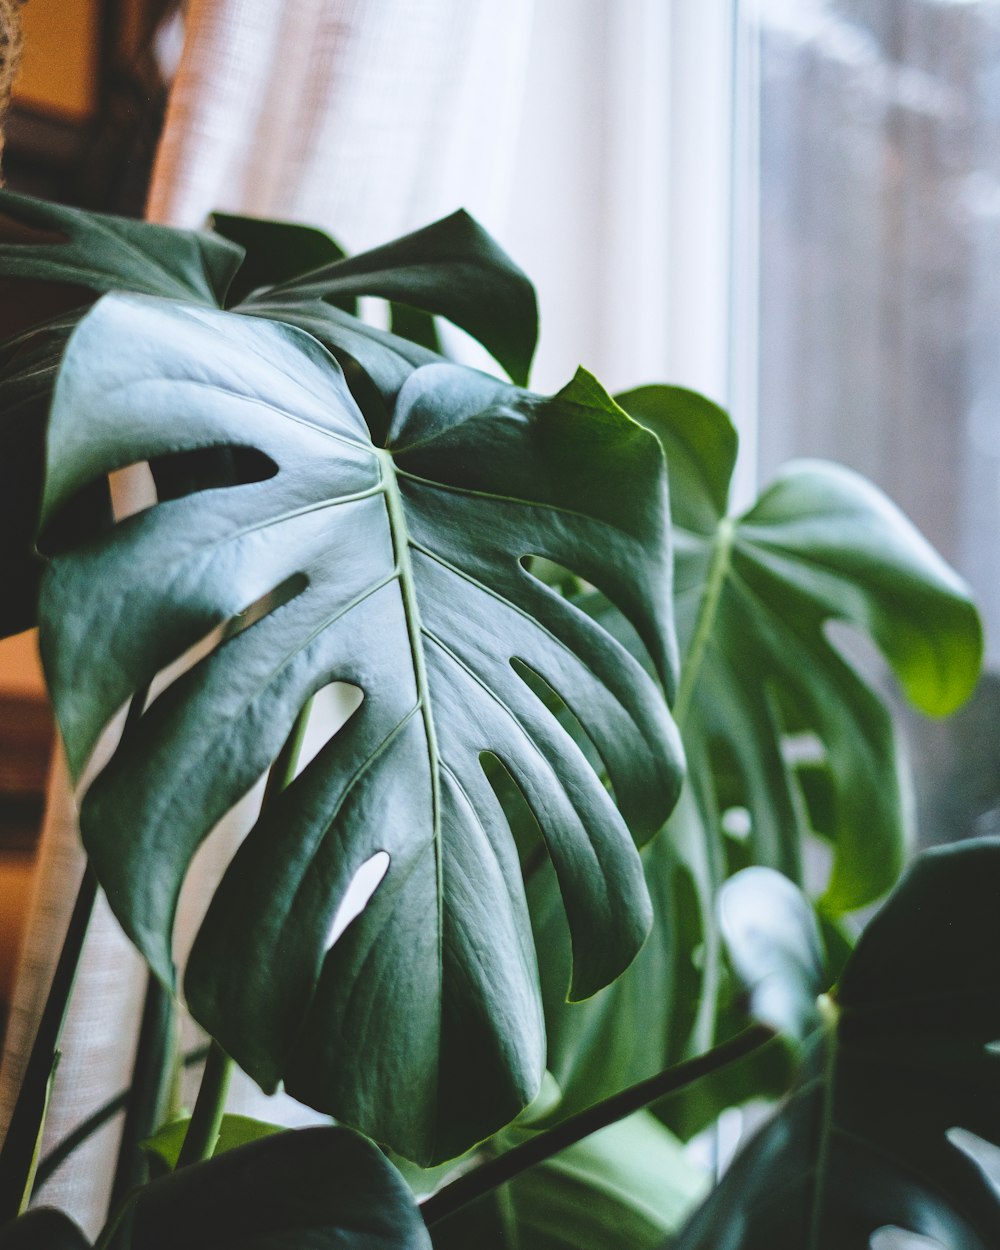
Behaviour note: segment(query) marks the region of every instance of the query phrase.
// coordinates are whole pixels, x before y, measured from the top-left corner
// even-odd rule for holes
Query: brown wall
[[[99,0],[30,0],[22,7],[22,23],[24,42],[22,64],[14,95],[17,103],[27,107],[76,119],[91,115],[96,105],[96,72],[99,44]]]

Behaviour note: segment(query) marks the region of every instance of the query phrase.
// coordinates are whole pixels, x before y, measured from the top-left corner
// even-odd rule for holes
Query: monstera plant
[[[0,192],[0,276],[47,309],[0,347],[4,631],[39,625],[43,661],[71,773],[87,780],[79,821],[89,864],[0,1159],[0,1247],[89,1247],[71,1214],[44,1206],[44,1183],[74,1142],[37,1159],[62,1021],[94,899],[100,889],[151,971],[131,1090],[96,1111],[75,1141],[127,1106],[108,1219],[96,1247],[519,1247],[861,1245],[884,1224],[994,1238],[1000,1212],[951,1129],[990,1137],[995,1007],[985,952],[950,977],[968,942],[992,950],[994,847],[972,846],[922,862],[852,952],[848,915],[889,891],[906,860],[905,780],[887,707],[845,654],[836,628],[862,631],[879,648],[912,703],[933,715],[956,709],[975,685],[981,648],[978,619],[963,586],[885,497],[849,471],[817,462],[792,465],[742,517],[727,511],[736,435],[721,410],[689,391],[653,385],[613,398],[583,369],[552,397],[526,390],[536,331],[535,297],[527,278],[465,213],[353,258],[311,228],[218,215],[206,232],[184,232],[55,206]],[[177,899],[197,851],[221,818],[266,775],[259,814],[219,882],[183,969],[173,954]],[[715,1190],[683,1140],[723,1110],[762,1093],[788,1099]],[[291,1131],[224,1112],[232,1065],[330,1116],[330,1126]],[[191,1114],[174,1103],[172,1024],[179,994],[211,1040]],[[510,380],[451,363],[440,351],[437,317],[478,338]],[[316,695],[331,685],[354,692],[317,752],[300,754]],[[156,501],[116,517],[108,477],[148,464]],[[340,917],[359,874],[376,862],[384,875],[347,927]],[[802,894],[807,849],[823,843],[832,865],[820,888]],[[388,330],[357,318],[359,296],[386,301]],[[124,729],[100,770],[89,762],[124,706]],[[858,1139],[876,1161],[859,1181]]]

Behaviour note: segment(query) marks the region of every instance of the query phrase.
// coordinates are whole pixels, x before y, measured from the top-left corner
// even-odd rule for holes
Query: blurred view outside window
[[[1000,645],[1000,164],[1000,4],[993,0],[760,0],[752,17],[759,29],[760,252],[759,257],[759,469],[764,480],[790,456],[819,455],[841,460],[876,480],[971,582],[986,612],[994,666]]]
[[[759,246],[750,262],[755,272],[756,459],[762,483],[792,456],[821,456],[839,460],[875,479],[971,583],[985,615],[989,669],[975,698],[959,716],[942,724],[913,721],[911,729],[922,840],[1000,833],[1000,366],[1000,1],[985,0],[743,0],[740,16],[753,75],[749,161],[756,175]]]

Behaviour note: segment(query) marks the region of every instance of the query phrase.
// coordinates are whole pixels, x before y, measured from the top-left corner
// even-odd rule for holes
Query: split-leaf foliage
[[[787,957],[813,922],[807,899],[789,900],[790,885],[784,878],[766,879],[766,870],[745,870],[724,887],[724,904],[753,909],[753,921],[730,929],[735,956],[751,986],[751,1009],[773,1021],[775,997],[781,998],[797,1021],[789,1036],[804,1037],[800,1077],[779,1112],[743,1150],[715,1192],[677,1241],[676,1250],[707,1250],[724,1244],[728,1250],[868,1250],[871,1236],[881,1228],[895,1228],[934,1239],[946,1248],[984,1250],[1000,1242],[1000,1195],[975,1158],[976,1139],[988,1149],[1000,1147],[1000,995],[1000,916],[996,904],[1000,873],[1000,841],[972,840],[925,853],[913,864],[884,908],[865,929],[825,1010],[816,1005],[824,986],[813,961]]]
[[[201,655],[150,702],[84,797],[80,821],[91,862],[123,926],[165,985],[176,986],[171,933],[178,894],[197,846],[280,753],[314,692],[335,681],[359,687],[361,706],[263,812],[218,887],[184,974],[193,1014],[266,1089],[278,1084],[356,1127],[258,1136],[230,1119],[216,1157],[151,1181],[119,1227],[132,1245],[422,1247],[429,1244],[415,1199],[369,1137],[395,1150],[416,1194],[449,1179],[449,1167],[419,1171],[477,1146],[488,1159],[541,1132],[566,1150],[433,1227],[434,1242],[532,1249],[661,1244],[698,1200],[704,1184],[666,1126],[646,1113],[580,1143],[566,1136],[566,1117],[725,1039],[749,1007],[773,1031],[809,1034],[803,1078],[778,1117],[675,1244],[753,1246],[744,1210],[769,1153],[788,1169],[816,1247],[836,1242],[839,1170],[817,1192],[810,1157],[829,1163],[826,1077],[844,1058],[837,1046],[868,935],[844,975],[835,1027],[814,1004],[844,956],[820,957],[813,908],[830,936],[841,914],[879,898],[893,883],[905,856],[905,788],[888,711],[830,631],[836,621],[869,636],[916,707],[942,715],[966,698],[979,671],[980,625],[964,587],[891,504],[853,473],[817,462],[790,466],[742,516],[727,512],[737,439],[726,415],[703,398],[672,387],[645,387],[613,399],[583,370],[552,398],[525,390],[537,327],[531,283],[465,213],[353,258],[312,229],[217,214],[211,231],[186,232],[79,212],[0,191],[0,277],[50,293],[48,316],[0,346],[0,461],[5,633],[40,620],[47,673],[69,760],[78,776],[114,713],[181,655]],[[683,1133],[785,1078],[766,1029],[759,1049],[655,1108]],[[750,863],[781,871],[771,919],[794,914],[783,943],[747,938],[747,909],[717,924],[714,900],[730,873]],[[884,1113],[900,1138],[929,1141],[968,1186],[969,1169],[939,1137],[956,1105],[937,1060],[924,1073],[948,1109],[906,1087]],[[0,1246],[89,1245],[67,1216],[39,1208],[0,1231]],[[148,460],[160,502],[115,525],[106,475]],[[440,355],[435,317],[448,318],[488,348],[511,382],[451,364]],[[331,924],[357,868],[384,851],[390,867],[366,909],[331,947]],[[827,842],[834,867],[817,899],[794,896],[808,839]],[[389,300],[391,331],[357,320],[359,296]],[[913,908],[896,900],[871,933],[914,928]],[[506,1128],[538,1091],[546,1063],[552,1075],[530,1121]],[[157,1136],[163,1168],[177,1162],[177,1127]],[[931,897],[943,870],[936,859],[917,871]],[[990,1068],[975,1066],[968,1088],[987,1090]],[[784,1146],[797,1133],[804,1152],[794,1165]],[[955,1118],[988,1137],[984,1115]],[[744,1000],[732,972],[755,981]]]

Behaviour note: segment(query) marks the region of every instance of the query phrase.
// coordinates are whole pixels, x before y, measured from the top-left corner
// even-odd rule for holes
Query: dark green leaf
[[[982,647],[980,622],[965,587],[886,497],[852,471],[816,461],[789,465],[746,515],[731,520],[722,513],[725,474],[732,463],[732,437],[727,419],[704,401],[669,388],[649,388],[621,397],[621,403],[680,454],[670,461],[672,510],[676,526],[676,608],[682,651],[682,683],[676,708],[692,775],[707,796],[721,751],[734,773],[750,826],[747,847],[753,859],[798,879],[805,810],[787,737],[818,753],[829,778],[829,833],[836,855],[823,906],[835,913],[863,906],[891,887],[901,865],[904,825],[894,737],[887,709],[830,641],[829,622],[841,621],[866,633],[882,651],[914,705],[937,716],[953,710],[969,695],[978,674]],[[719,839],[717,820],[724,811],[717,798],[704,816],[711,837]]]
[[[0,637],[35,625],[40,564],[33,547],[40,505],[45,426],[55,374],[67,334],[94,296],[115,289],[179,297],[213,305],[221,302],[243,255],[242,248],[210,233],[183,231],[47,203],[0,189],[0,279],[70,287],[77,295],[66,304],[82,306],[0,347],[0,525],[5,536],[0,563],[0,574],[5,590],[0,616]],[[88,519],[107,516],[106,492],[99,490],[86,506]]]
[[[91,1244],[82,1231],[67,1215],[53,1208],[41,1207],[29,1211],[0,1229],[0,1250],[91,1250]]]
[[[276,756],[305,700],[332,679],[353,683],[365,693],[360,709],[264,816],[231,863],[194,946],[185,987],[196,1017],[265,1088],[283,1079],[292,1093],[423,1162],[454,1156],[509,1121],[537,1092],[544,1064],[536,969],[515,847],[478,757],[492,751],[517,782],[545,835],[574,937],[573,996],[591,994],[626,967],[649,929],[649,906],[635,845],[659,828],[680,784],[677,741],[661,694],[635,661],[596,624],[524,570],[522,557],[544,555],[603,587],[638,627],[669,690],[673,663],[663,465],[659,447],[585,376],[548,400],[449,364],[417,369],[399,392],[387,450],[376,449],[334,362],[314,340],[289,327],[142,298],[108,297],[72,337],[53,402],[47,513],[98,475],[130,462],[207,446],[251,446],[277,466],[269,479],[170,500],[122,523],[110,536],[55,559],[42,594],[42,650],[72,769],[79,774],[103,725],[131,693],[208,632],[280,586],[292,586],[282,605],[228,638],[155,701],[85,797],[81,819],[90,856],[119,919],[161,977],[171,980],[171,931],[179,888],[198,843]],[[514,658],[564,697],[603,760],[624,820],[582,754],[511,665]],[[389,872],[364,913],[328,952],[329,927],[355,872],[378,851],[390,856]]]
[[[260,302],[272,310],[266,315],[284,318],[273,309],[303,301],[340,299],[364,295],[380,296],[431,313],[442,315],[477,339],[518,383],[526,384],[537,337],[537,306],[532,283],[495,242],[467,213],[461,211],[384,246],[328,265],[255,295],[249,304]]]
[[[968,693],[977,672],[981,643],[979,622],[964,588],[885,497],[848,471],[821,464],[793,466],[744,519],[723,518],[737,442],[728,417],[709,401],[678,388],[648,387],[619,397],[622,404],[659,436],[667,452],[676,558],[675,602],[682,643],[682,684],[675,709],[688,760],[689,785],[666,828],[642,853],[657,921],[642,954],[623,977],[586,1004],[566,1005],[560,990],[568,955],[551,881],[532,882],[532,912],[538,933],[551,1069],[564,1091],[566,1113],[636,1082],[715,1042],[716,997],[725,990],[711,900],[729,872],[756,860],[799,877],[801,845],[815,822],[836,848],[836,871],[823,904],[832,912],[858,905],[888,889],[899,868],[905,826],[892,727],[885,706],[842,659],[826,636],[827,622],[837,616],[870,631],[922,706],[942,713]],[[631,627],[597,594],[580,603],[640,658],[643,650]],[[743,842],[723,832],[733,808],[750,827]],[[801,748],[815,748],[821,759],[804,769]]]
[[[272,221],[229,214],[216,211],[211,216],[211,225],[214,232],[245,250],[246,256],[227,293],[227,307],[238,303],[259,288],[282,283],[341,259],[346,253],[322,230],[296,223]]]
[[[316,1128],[278,1134],[176,1171],[149,1184],[136,1202],[132,1236],[135,1250],[304,1250],[332,1246],[340,1250],[430,1250],[430,1240],[410,1191],[387,1159],[368,1141],[344,1128]]]
[[[696,965],[691,956],[714,938],[707,909],[708,884],[693,877],[688,853],[697,858],[697,847],[660,835],[642,850],[642,858],[656,923],[640,954],[620,978],[585,1002],[566,1003],[565,987],[570,958],[569,938],[554,875],[546,864],[535,870],[529,884],[529,900],[536,937],[546,1016],[549,1064],[563,1095],[553,1119],[567,1116],[677,1063],[688,1055],[692,1038],[710,1045],[706,1030],[697,1031],[699,1006],[704,981],[701,961]],[[697,824],[678,822],[675,830],[698,836]],[[679,808],[692,808],[687,790],[680,798]]]
[[[748,991],[750,1015],[797,1042],[803,1042],[821,1022],[816,999],[824,988],[823,955],[816,919],[807,897],[783,875],[765,867],[750,867],[738,873],[723,885],[719,899],[720,925],[734,970]]]
[[[433,316],[419,309],[412,308],[405,304],[393,303],[390,307],[390,325],[392,333],[438,354],[442,354],[442,347],[435,320]]]
[[[242,248],[210,233],[187,231],[47,203],[0,189],[0,271],[4,276],[78,285],[97,293],[120,290],[180,298],[214,306],[221,303],[244,254]]]
[[[319,299],[301,303],[268,305],[261,302],[241,305],[238,312],[279,320],[307,331],[327,347],[340,362],[353,395],[361,407],[374,442],[384,446],[397,396],[404,382],[415,369],[423,365],[441,362],[440,358],[423,347],[364,323]]]
[[[253,1141],[259,1140],[283,1131],[282,1127],[243,1116],[226,1114],[222,1120],[218,1138],[213,1154],[220,1154]],[[143,1149],[158,1156],[172,1169],[176,1166],[190,1123],[189,1116],[168,1122],[157,1131],[155,1135],[140,1143]]]
[[[597,1250],[656,1250],[679,1226],[708,1187],[707,1177],[686,1159],[677,1140],[648,1113],[640,1113],[609,1127],[566,1150],[548,1162],[531,1168],[496,1194],[471,1205],[433,1228],[434,1250]]]
[[[712,537],[728,505],[731,478],[735,466],[738,442],[736,431],[725,411],[699,394],[679,387],[656,385],[638,388],[617,397],[622,406],[637,420],[658,436],[667,456],[671,495],[671,514],[674,524],[684,530]]]
[[[815,1037],[799,1085],[775,1119],[747,1145],[718,1188],[674,1246],[682,1250],[869,1250],[869,1237],[881,1226],[895,1226],[964,1250],[991,1250],[1000,1244],[1000,1193],[957,1142],[956,1129],[1000,1146],[1000,994],[1000,842],[983,840],[932,851],[920,857],[859,940],[836,996],[838,1011]]]

